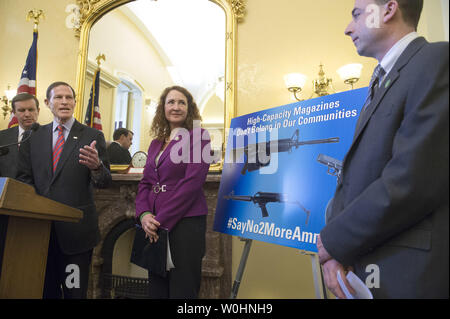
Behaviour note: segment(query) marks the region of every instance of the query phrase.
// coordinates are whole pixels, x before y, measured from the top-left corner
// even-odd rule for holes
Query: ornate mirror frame
[[[81,122],[83,118],[82,110],[85,98],[84,90],[86,78],[89,38],[91,28],[101,17],[117,7],[136,0],[76,0],[79,10],[79,20],[78,27],[75,29],[76,37],[79,37],[79,47],[76,82],[77,105],[74,114],[75,118]],[[236,116],[236,96],[237,92],[236,55],[237,31],[237,24],[244,17],[245,9],[244,0],[208,0],[220,6],[224,10],[226,17],[226,31],[225,38],[226,42],[225,65],[225,82],[224,121],[224,133],[230,126],[231,119]],[[223,137],[226,138],[226,133]]]

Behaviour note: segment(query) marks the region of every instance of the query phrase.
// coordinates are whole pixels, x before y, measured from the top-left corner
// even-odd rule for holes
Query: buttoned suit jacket
[[[328,223],[320,233],[325,248],[332,257],[344,265],[353,265],[356,273],[364,282],[367,278],[376,288],[370,289],[376,298],[448,298],[449,268],[449,208],[448,204],[449,178],[449,43],[429,43],[422,37],[413,41],[400,56],[392,70],[385,78],[367,109],[363,114],[352,144],[343,162],[342,181],[338,184],[331,209]]]
[[[130,164],[131,160],[131,156],[129,150],[128,150],[124,148],[119,144],[115,142],[110,142],[112,143],[108,146],[107,151],[108,157],[111,164]]]
[[[196,128],[190,131],[182,130],[177,142],[174,138],[166,148],[160,157],[156,166],[155,159],[164,144],[157,139],[153,140],[148,150],[148,156],[142,179],[139,184],[136,199],[136,215],[137,221],[143,212],[149,211],[155,214],[162,227],[171,230],[181,218],[195,216],[206,215],[208,211],[206,200],[202,189],[209,169],[209,160],[204,156],[210,156],[210,138],[207,130]],[[158,190],[158,186],[165,185],[165,192],[155,192],[154,187]]]
[[[77,254],[90,250],[99,242],[100,238],[98,223],[98,217],[94,203],[93,192],[93,187],[102,188],[108,187],[112,180],[109,170],[109,163],[107,157],[105,140],[102,132],[84,125],[75,120],[63,147],[58,164],[54,173],[52,167],[52,133],[53,123],[41,127],[33,133],[30,139],[21,145],[19,152],[19,159],[17,179],[34,186],[38,194],[78,209],[83,210],[83,217],[79,223],[61,222],[54,222],[57,240],[62,251],[66,254]],[[97,176],[95,178],[89,168],[79,163],[79,149],[86,145],[90,145],[95,139],[99,157],[103,162]]]

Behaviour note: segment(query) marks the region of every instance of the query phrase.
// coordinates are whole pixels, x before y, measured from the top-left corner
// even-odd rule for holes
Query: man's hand
[[[329,259],[331,260],[326,261],[322,266],[324,276],[324,280],[327,287],[335,296],[341,299],[346,299],[345,295],[341,288],[337,279],[337,274],[339,270],[341,278],[342,279],[349,292],[353,295],[356,293],[349,283],[346,277],[347,271],[339,262],[333,259]],[[351,270],[350,268],[347,270]]]
[[[321,239],[320,235],[319,235],[317,240],[317,244],[318,252],[319,262],[321,265],[332,258],[323,245]]]
[[[325,283],[328,289],[337,297],[341,299],[346,299],[345,295],[340,287],[339,283],[337,279],[337,274],[339,270],[342,279],[348,290],[352,294],[356,293],[352,287],[351,287],[346,278],[347,270],[351,270],[346,268],[332,257],[325,248],[322,243],[320,235],[318,235],[317,243],[319,262],[322,266],[324,277]]]
[[[151,214],[147,214],[143,217],[142,218],[141,223],[142,227],[146,234],[146,237],[149,237],[150,241],[150,243],[156,242],[158,239],[157,231],[160,225],[160,223],[155,219],[155,215]]]
[[[91,170],[97,170],[101,166],[101,162],[98,156],[98,152],[95,146],[96,145],[96,141],[94,140],[89,146],[87,145],[80,149],[79,162],[80,164],[84,165],[90,169]]]

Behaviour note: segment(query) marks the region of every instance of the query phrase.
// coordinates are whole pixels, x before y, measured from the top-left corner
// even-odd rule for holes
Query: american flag
[[[22,72],[18,87],[17,94],[22,93],[28,93],[36,96],[36,82],[37,60],[38,55],[37,52],[37,47],[38,33],[36,29],[33,33],[33,41],[28,53],[25,66]],[[17,119],[12,113],[11,118],[9,123],[8,128],[19,125]]]
[[[93,82],[90,94],[90,97],[86,111],[85,122],[86,125],[96,129],[102,131],[101,118],[99,106],[99,92],[100,72],[99,68],[95,73]]]

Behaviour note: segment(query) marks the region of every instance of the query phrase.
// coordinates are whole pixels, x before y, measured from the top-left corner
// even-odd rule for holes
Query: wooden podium
[[[79,222],[83,215],[82,211],[36,194],[33,187],[13,179],[0,177],[0,214],[9,215],[9,219],[0,281],[0,298],[42,298],[51,225],[51,221]]]

